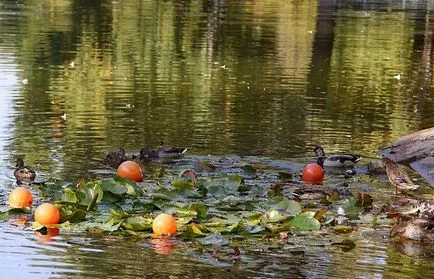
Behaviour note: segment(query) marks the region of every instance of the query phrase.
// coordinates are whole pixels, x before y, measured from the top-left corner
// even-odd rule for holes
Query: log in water
[[[403,136],[389,146],[380,151],[381,155],[390,159],[398,163],[408,164],[434,187],[434,127],[422,130]]]

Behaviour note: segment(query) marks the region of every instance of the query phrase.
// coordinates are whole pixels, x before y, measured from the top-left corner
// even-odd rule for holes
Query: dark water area
[[[169,145],[189,147],[187,159],[197,156],[256,156],[261,160],[282,160],[282,166],[291,161],[305,162],[313,159],[313,147],[320,144],[328,151],[346,151],[377,158],[379,148],[410,132],[434,125],[433,83],[433,1],[288,1],[274,0],[252,1],[31,1],[0,1],[0,176],[2,201],[14,185],[13,172],[16,157],[24,156],[26,163],[34,167],[41,177],[74,181],[113,172],[100,162],[106,152],[122,146],[129,152],[136,152],[143,146],[157,146],[160,139]],[[235,261],[216,261],[211,251],[189,252],[189,242],[180,240],[170,257],[154,253],[148,240],[126,241],[65,232],[49,242],[41,242],[31,229],[22,230],[4,223],[0,225],[1,271],[24,278],[47,277],[111,277],[274,278],[411,278],[416,274],[429,279],[433,260],[431,256],[411,257],[387,237],[388,229],[360,232],[361,241],[356,250],[348,253],[324,247],[326,241],[318,234],[300,242],[248,249]]]

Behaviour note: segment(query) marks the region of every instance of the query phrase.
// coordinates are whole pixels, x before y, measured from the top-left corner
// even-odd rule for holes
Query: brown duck
[[[112,167],[114,168],[118,168],[120,164],[127,160],[127,157],[124,148],[120,148],[116,151],[112,151],[107,153],[106,156],[107,164]]]
[[[405,167],[395,162],[388,158],[384,158],[383,157],[382,162],[386,170],[387,175],[390,182],[391,183],[396,187],[396,191],[403,192],[405,192],[409,190],[415,190],[420,186],[415,184],[414,183],[409,175],[406,170]]]
[[[144,148],[140,149],[139,159],[143,160],[152,159],[154,160],[159,159],[178,159],[182,157],[187,151],[187,148],[181,147],[177,147],[163,146],[163,142],[161,140],[160,142],[160,147],[156,148],[157,149],[148,148]]]
[[[17,160],[16,168],[14,172],[14,175],[17,181],[17,182],[21,183],[22,182],[31,182],[35,179],[36,175],[35,171],[31,168],[27,166],[25,166],[23,158],[19,157]]]

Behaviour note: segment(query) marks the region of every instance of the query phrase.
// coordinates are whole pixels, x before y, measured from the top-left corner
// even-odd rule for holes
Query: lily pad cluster
[[[365,193],[348,191],[347,185],[332,187],[307,184],[300,179],[296,170],[284,171],[260,164],[220,161],[211,162],[200,159],[193,164],[177,164],[173,165],[155,164],[151,166],[145,166],[146,178],[143,182],[135,182],[115,176],[102,179],[69,183],[63,181],[51,180],[42,185],[32,185],[39,194],[39,200],[49,201],[57,205],[61,213],[61,227],[76,230],[85,230],[95,233],[107,233],[128,236],[149,236],[152,232],[152,220],[161,212],[172,214],[177,218],[178,230],[177,237],[196,238],[204,245],[218,241],[225,245],[233,237],[255,235],[284,238],[303,231],[317,231],[322,229],[330,233],[350,233],[355,226],[342,220],[357,219],[360,215],[371,210],[373,200],[371,196]],[[4,219],[11,215],[16,214],[16,210],[3,210],[0,215]],[[42,229],[38,224],[34,225],[34,229]]]

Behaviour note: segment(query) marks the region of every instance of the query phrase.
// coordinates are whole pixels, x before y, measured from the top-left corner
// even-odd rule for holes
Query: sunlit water
[[[432,3],[428,1],[268,1],[0,1],[0,169],[1,193],[3,197],[15,184],[12,173],[16,157],[23,154],[27,163],[35,167],[41,177],[54,177],[70,181],[97,176],[106,169],[100,162],[105,152],[122,146],[134,153],[144,146],[156,146],[161,139],[167,144],[188,147],[190,156],[208,155],[247,155],[274,160],[311,157],[314,145],[321,144],[328,151],[349,151],[375,158],[378,149],[406,133],[434,125],[432,74]],[[170,257],[155,253],[147,239],[128,242],[82,234],[72,235],[65,231],[48,242],[43,242],[29,229],[20,229],[3,222],[0,227],[1,271],[18,277],[162,277],[169,276],[201,278],[266,277],[410,278],[415,274],[425,277],[431,276],[432,256],[406,256],[412,252],[394,244],[387,236],[388,228],[361,233],[355,249],[346,253],[325,244],[331,240],[316,236],[308,240],[295,238],[288,243],[276,243],[273,248],[250,243],[235,260],[218,261],[211,251],[195,251],[188,242],[179,241]]]

